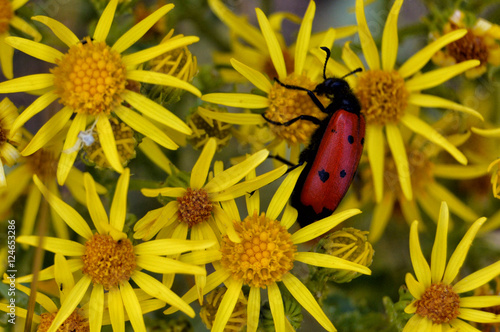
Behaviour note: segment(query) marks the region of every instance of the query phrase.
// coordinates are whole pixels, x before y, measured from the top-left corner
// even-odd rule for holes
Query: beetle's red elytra
[[[341,78],[326,78],[326,68],[327,62],[330,57],[330,50],[325,47],[321,48],[327,53],[323,73],[324,81],[316,86],[315,90],[309,90],[299,86],[287,85],[275,79],[278,84],[290,89],[306,91],[312,100],[321,111],[329,115],[322,120],[312,116],[302,115],[283,123],[272,121],[263,116],[269,122],[275,125],[281,125],[288,126],[297,121],[301,120],[310,121],[319,125],[311,138],[309,146],[300,154],[299,164],[307,163],[299,178],[292,194],[291,203],[298,211],[298,223],[303,227],[332,214],[347,192],[354,178],[363,149],[365,130],[365,120],[362,114],[359,102],[344,78],[362,70],[358,69]],[[319,100],[316,95],[325,95],[332,102],[325,108]]]

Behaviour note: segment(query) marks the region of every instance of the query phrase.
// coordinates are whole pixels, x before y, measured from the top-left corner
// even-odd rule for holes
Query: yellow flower
[[[41,37],[39,32],[20,17],[15,14],[15,11],[25,5],[29,0],[12,1],[8,0],[0,0],[0,66],[2,69],[3,75],[8,79],[13,79],[13,62],[14,48],[10,45],[6,43],[5,38],[10,36],[9,30],[12,27],[32,37],[36,42],[40,41]]]
[[[4,98],[0,103],[0,188],[7,186],[4,168],[4,165],[12,166],[16,163],[20,156],[20,154],[16,147],[20,144],[22,135],[19,131],[11,137],[10,132],[13,124],[18,115],[18,109],[8,98]]]
[[[500,26],[478,17],[473,27],[467,26],[465,22],[465,14],[459,10],[455,10],[442,30],[442,35],[458,29],[467,28],[467,34],[462,38],[447,45],[446,49],[435,54],[432,59],[435,64],[442,66],[446,66],[468,60],[475,59],[480,60],[480,65],[465,72],[465,76],[470,79],[478,77],[485,73],[489,64],[493,66],[500,66],[500,46],[497,41],[500,41]],[[439,33],[433,33],[434,38],[439,37]]]
[[[80,40],[69,29],[59,22],[46,16],[35,16],[33,19],[48,26],[60,40],[69,47],[68,52],[64,54],[52,47],[25,39],[14,37],[6,37],[6,43],[32,56],[55,65],[50,74],[37,74],[23,77],[0,83],[0,93],[43,91],[44,93],[21,113],[13,125],[12,132],[16,131],[28,120],[57,99],[64,107],[48,120],[40,129],[28,145],[21,153],[26,156],[32,154],[42,147],[63,128],[73,115],[58,167],[57,175],[58,183],[63,184],[78,152],[73,148],[81,143],[80,134],[84,132],[88,124],[94,122],[89,131],[96,130],[106,158],[113,168],[119,172],[123,171],[109,119],[114,115],[133,129],[169,149],[175,149],[179,146],[147,118],[154,120],[184,134],[191,134],[189,127],[177,117],[162,106],[135,92],[126,86],[131,82],[151,83],[182,88],[200,97],[200,92],[190,84],[170,75],[136,69],[138,65],[169,51],[198,41],[198,37],[190,36],[164,42],[159,45],[127,55],[121,55],[152,27],[157,21],[173,8],[172,4],[165,5],[137,24],[125,33],[110,47],[105,43],[116,10],[117,0],[111,0],[98,21],[93,37]],[[122,105],[123,101],[144,115],[144,117],[130,108]]]
[[[446,150],[458,161],[463,164],[467,164],[467,159],[458,149],[424,121],[415,115],[415,107],[435,107],[464,112],[482,118],[480,114],[472,109],[437,96],[419,93],[420,91],[437,86],[455,76],[480,64],[477,59],[421,74],[416,74],[440,48],[466,35],[466,30],[462,29],[447,34],[428,45],[408,59],[399,69],[395,69],[398,47],[398,38],[397,21],[403,0],[396,0],[393,5],[389,14],[383,31],[380,55],[365,18],[363,0],[356,0],[356,15],[358,23],[358,29],[362,50],[369,68],[364,66],[360,59],[352,51],[348,43],[344,45],[342,57],[347,67],[334,73],[339,77],[358,68],[363,68],[362,72],[356,76],[352,75],[347,78],[360,101],[362,110],[366,120],[366,149],[373,176],[376,201],[380,202],[383,197],[385,142],[386,140],[395,162],[402,191],[407,200],[411,200],[413,195],[402,130],[407,129],[421,135]]]
[[[262,68],[249,66],[246,62],[256,57],[243,57],[241,62],[234,58],[230,60],[233,68],[265,94],[233,93],[213,93],[202,96],[202,100],[223,105],[248,109],[266,109],[266,117],[276,122],[284,122],[300,115],[308,115],[323,119],[326,116],[312,101],[305,91],[287,89],[272,80],[276,78],[286,84],[297,85],[312,89],[317,85],[317,80],[322,76],[322,65],[318,62],[307,59],[311,38],[311,31],[316,7],[315,2],[311,0],[302,21],[294,50],[294,60],[291,66],[286,62],[288,52],[281,43],[282,37],[274,31],[272,24],[260,9],[256,8],[257,17],[261,29],[261,33],[252,26],[242,24],[240,34],[247,40],[252,40],[251,44],[258,48],[265,55],[270,58],[275,73],[270,73],[267,77],[263,72]],[[206,116],[217,120],[240,125],[260,125],[267,124],[276,137],[268,147],[273,153],[281,156],[285,156],[286,142],[291,148],[291,161],[297,163],[301,144],[307,144],[312,134],[317,127],[309,121],[298,121],[289,126],[280,126],[267,123],[260,114],[222,113],[203,111]],[[234,30],[241,19],[237,19],[226,8],[218,14]],[[336,33],[334,29],[330,29],[323,35],[319,44],[331,47],[335,38]],[[221,6],[218,1],[212,1],[210,5],[215,6]],[[324,96],[319,98],[325,104],[329,100]]]
[[[495,277],[500,274],[500,260],[456,282],[454,282],[465,259],[468,251],[476,234],[486,218],[481,218],[474,222],[458,245],[446,265],[447,251],[447,239],[449,215],[447,205],[444,201],[441,205],[435,240],[432,251],[430,267],[425,259],[420,246],[418,235],[418,220],[412,223],[410,234],[410,254],[416,278],[409,272],[406,276],[406,285],[415,299],[405,308],[405,312],[413,315],[404,327],[404,332],[446,331],[452,327],[457,331],[477,331],[465,321],[485,323],[495,323],[500,322],[500,316],[490,312],[483,311],[477,309],[500,305],[500,297],[496,295],[490,296],[460,296],[460,294],[468,292],[480,287]]]
[[[210,250],[202,257],[188,254],[181,256],[180,261],[202,263],[212,263],[216,271],[209,275],[203,293],[208,293],[222,283],[228,288],[221,302],[212,327],[213,332],[223,331],[239,298],[243,286],[250,286],[247,307],[247,331],[257,331],[261,306],[261,289],[266,289],[276,331],[283,332],[287,325],[279,283],[283,284],[290,293],[318,322],[322,327],[329,331],[337,331],[308,289],[294,274],[292,269],[297,262],[323,267],[355,271],[365,274],[372,274],[369,268],[341,258],[324,254],[299,251],[297,245],[304,243],[324,234],[346,219],[362,212],[356,208],[340,212],[304,227],[292,234],[288,231],[297,220],[297,211],[287,203],[297,180],[303,167],[299,167],[289,174],[273,196],[266,212],[260,212],[260,200],[258,191],[246,197],[247,217],[241,218],[234,200],[221,203],[222,207],[230,216],[234,223],[234,228],[241,241],[236,243],[228,235],[224,236],[219,250]],[[193,288],[182,297],[189,303],[197,298],[197,290]],[[164,312],[168,315],[176,310],[171,308]],[[283,213],[281,220],[276,220]]]
[[[488,172],[492,172],[492,176],[491,180],[492,186],[493,196],[500,199],[500,162],[500,158],[495,160],[490,164],[488,168]],[[500,128],[490,129],[482,129],[473,127],[471,130],[475,133],[484,137],[493,138],[500,138]]]
[[[62,278],[62,274],[79,271],[82,276],[67,295],[71,300],[63,303],[47,332],[55,332],[73,311],[90,289],[89,317],[90,331],[99,331],[103,323],[104,301],[105,293],[107,293],[110,319],[114,330],[124,329],[124,308],[135,331],[146,331],[138,297],[129,280],[132,279],[137,286],[152,297],[172,305],[194,318],[194,310],[166,286],[141,270],[148,270],[154,273],[181,273],[199,275],[206,275],[205,269],[168,258],[163,256],[210,247],[214,245],[214,241],[192,241],[168,239],[145,242],[134,246],[122,230],[125,225],[129,176],[130,171],[126,168],[118,180],[110,211],[109,219],[97,194],[94,179],[86,172],[84,178],[89,213],[97,233],[93,232],[85,220],[78,212],[47,189],[35,174],[34,179],[35,183],[49,203],[72,229],[86,241],[84,245],[74,241],[45,237],[42,245],[45,250],[73,258],[68,260],[68,267],[62,272],[51,266],[39,272],[39,280],[45,280]],[[19,236],[17,242],[35,246],[39,244],[39,236]],[[18,278],[17,282],[32,282],[33,275]]]

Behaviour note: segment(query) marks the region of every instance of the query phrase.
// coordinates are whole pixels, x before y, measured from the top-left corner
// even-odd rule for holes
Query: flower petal
[[[97,24],[94,32],[93,39],[98,42],[105,42],[109,32],[112,23],[114,18],[118,2],[118,0],[111,0],[106,7],[102,13]]]
[[[163,73],[156,72],[152,71],[142,70],[128,70],[126,74],[127,79],[140,82],[166,86],[182,89],[190,92],[196,96],[201,98],[201,93],[196,87],[189,83],[174,76]]]
[[[422,283],[419,283],[411,273],[407,273],[405,277],[405,283],[413,297],[418,300],[424,293],[426,288],[425,287]]]
[[[146,332],[146,327],[144,321],[143,314],[137,296],[129,282],[125,281],[120,284],[120,291],[125,309],[126,309],[127,315],[131,323],[133,330],[141,332]]]
[[[349,261],[345,259],[320,253],[308,252],[298,252],[295,257],[295,260],[311,265],[322,267],[353,271],[369,275],[371,275],[371,271],[368,267]]]
[[[363,0],[356,0],[355,11],[356,9],[356,17],[358,25],[358,32],[361,44],[362,50],[367,62],[370,69],[375,70],[380,68],[380,60],[378,50],[374,40],[369,30],[366,19],[364,9],[365,4]]]
[[[312,26],[315,14],[316,6],[314,1],[310,1],[307,9],[302,21],[297,38],[296,42],[294,62],[294,73],[298,75],[302,75],[307,55],[308,55],[309,46],[311,35]]]
[[[59,97],[54,91],[49,91],[38,98],[25,109],[16,119],[12,125],[11,133],[14,133],[36,114],[44,109]]]
[[[398,18],[401,7],[403,3],[403,0],[396,0],[393,5],[389,14],[386,21],[382,38],[382,45],[381,49],[382,65],[383,70],[387,71],[391,71],[394,69],[394,65],[396,61],[398,46],[398,30],[397,26]]]
[[[332,215],[315,222],[307,226],[300,229],[293,234],[292,233],[291,239],[294,244],[304,243],[324,234],[339,224],[343,221],[353,216],[361,213],[361,211],[357,209],[349,209]]]
[[[223,331],[230,317],[234,310],[237,301],[240,295],[243,283],[242,284],[242,280],[237,281],[229,278],[226,282],[227,290],[224,294],[222,300],[219,305],[211,331]]]
[[[464,293],[482,286],[500,274],[500,260],[482,269],[471,274],[457,282],[452,289],[458,293]]]
[[[168,197],[181,197],[185,195],[186,193],[186,189],[184,188],[178,187],[180,188],[174,187],[175,188],[169,187],[165,187],[163,188],[153,189],[149,189],[147,188],[141,189],[141,192],[144,196],[149,197],[156,197],[160,195]]]
[[[361,68],[364,73],[365,69],[365,68],[363,64],[357,55],[351,50],[350,45],[350,41],[349,41],[344,44],[344,45],[342,49],[342,59],[349,69],[350,71],[354,70],[358,68]]]
[[[458,179],[462,180],[467,179],[474,179],[488,174],[488,165],[484,164],[468,165],[467,166],[452,164],[435,164],[433,167],[433,174],[435,177],[449,179]]]
[[[135,246],[134,247],[134,253],[137,255],[171,255],[178,254],[184,252],[194,251],[206,249],[212,247],[215,243],[212,241],[202,240],[196,241],[190,240],[186,240],[170,238],[171,239],[158,239],[146,242],[141,243]]]
[[[308,311],[318,322],[321,325],[328,331],[337,331],[332,323],[328,318],[314,297],[305,285],[297,278],[291,273],[286,273],[282,278],[283,283],[290,292],[294,298],[298,301],[300,305]]]
[[[113,131],[108,118],[103,112],[97,118],[96,129],[102,149],[107,160],[114,170],[119,173],[123,173],[123,167],[121,163],[117,148],[116,142]]]
[[[16,37],[8,37],[4,39],[7,44],[22,52],[27,54],[33,57],[49,63],[56,64],[56,60],[63,58],[63,53],[56,49],[47,45],[38,42],[32,41],[28,39]]]
[[[266,216],[272,220],[276,220],[281,213],[284,207],[288,201],[292,193],[295,188],[295,185],[301,173],[305,166],[305,164],[290,172],[276,191],[272,198],[270,203],[266,212]]]
[[[82,256],[85,252],[85,246],[79,243],[70,240],[62,239],[51,237],[45,237],[41,244],[43,249],[66,256]],[[20,236],[16,239],[19,243],[28,244],[35,247],[38,247],[40,243],[40,236]]]
[[[404,125],[413,131],[425,137],[434,143],[438,145],[450,153],[456,160],[462,164],[467,164],[467,158],[452,144],[447,140],[433,128],[428,124],[416,116],[406,113],[400,120]]]
[[[458,274],[460,268],[461,268],[466,257],[469,249],[472,244],[473,240],[479,229],[486,220],[487,219],[483,217],[475,221],[474,223],[468,230],[458,245],[450,258],[443,277],[442,281],[446,284],[451,284],[455,278]]]
[[[260,311],[261,307],[261,302],[260,287],[250,287],[248,298],[247,309],[247,332],[256,332],[258,327]]]
[[[431,283],[431,273],[430,268],[422,252],[419,240],[418,231],[418,221],[414,221],[411,226],[410,233],[410,254],[412,263],[417,280],[426,288],[430,287]]]
[[[100,331],[102,327],[103,316],[104,308],[104,289],[102,285],[97,283],[93,285],[93,286],[89,304],[92,309],[89,312],[89,323],[90,331]]]
[[[418,76],[413,77],[405,82],[406,89],[411,92],[418,91],[430,88],[437,86],[462,73],[466,71],[479,65],[481,61],[477,60],[468,60],[461,63],[438,69],[430,71]]]
[[[265,75],[258,71],[252,68],[233,58],[230,60],[232,67],[247,79],[254,85],[259,89],[263,91],[268,94],[271,89],[272,85]]]
[[[56,20],[46,16],[34,16],[30,18],[45,25],[65,44],[70,47],[80,42],[79,38],[68,28],[63,24]]]
[[[285,332],[285,321],[286,319],[284,311],[284,307],[282,298],[281,293],[277,284],[273,283],[267,286],[269,303],[274,323],[275,331],[280,332]]]
[[[461,297],[460,300],[460,307],[463,308],[484,308],[496,306],[500,305],[500,296],[496,295],[485,295],[483,296],[477,296]]]
[[[394,209],[395,198],[392,190],[387,190],[384,194],[382,199],[380,203],[377,203],[373,211],[373,215],[370,227],[369,234],[369,239],[370,243],[375,243],[380,239],[383,234],[388,222],[391,217],[393,213]]]
[[[54,86],[54,75],[45,73],[43,74],[38,74],[30,75],[6,81],[0,83],[0,93],[5,94],[7,93],[24,92],[39,90]]]
[[[60,156],[57,168],[57,179],[59,185],[63,185],[73,167],[74,163],[79,151],[78,150],[72,151],[74,146],[81,143],[77,141],[79,133],[85,130],[87,115],[82,113],[77,113],[75,117],[72,121],[67,134],[66,139],[63,146],[63,150]]]
[[[220,121],[233,124],[248,125],[260,125],[266,123],[266,121],[260,114],[248,113],[229,113],[217,112],[211,111],[203,107],[199,107],[198,111],[200,115],[206,117]],[[204,100],[205,96],[209,96],[207,94],[200,99]]]
[[[105,228],[104,226],[109,224],[108,216],[104,207],[97,193],[96,188],[95,182],[90,174],[86,172],[84,175],[84,184],[86,191],[86,199],[88,210],[94,225],[96,228],[99,234],[106,234]]]
[[[112,330],[118,332],[125,332],[125,323],[124,325],[125,320],[123,302],[118,288],[114,287],[109,290],[108,295],[108,306]]]
[[[448,206],[444,200],[441,204],[441,206],[434,243],[431,256],[431,281],[436,284],[441,282],[446,265],[447,253],[447,245],[448,227],[449,215]]]
[[[460,315],[459,313],[458,318],[474,322],[483,323],[499,323],[500,321],[500,315],[490,312],[486,312],[482,310],[463,308],[461,306],[460,311]]]
[[[148,137],[165,148],[173,150],[177,149],[178,145],[171,139],[161,130],[157,127],[151,122],[145,118],[141,116],[136,112],[130,109],[123,106],[118,106],[120,107],[115,108],[114,113],[123,121],[133,129],[138,132]]]
[[[139,147],[142,151],[148,158],[150,160],[157,166],[170,175],[172,172],[172,167],[175,167],[172,162],[168,159],[156,143],[148,137],[144,137]]]
[[[241,93],[213,93],[204,95],[200,98],[204,101],[222,105],[242,108],[257,109],[265,108],[269,106],[270,102],[268,98],[263,96],[253,94]]]
[[[0,66],[5,77],[10,81],[13,77],[13,64],[14,48],[9,45],[5,43],[4,38],[3,36],[0,36],[0,48],[3,52],[0,52]]]
[[[175,6],[172,4],[166,4],[158,9],[154,12],[136,24],[125,33],[113,44],[112,49],[113,50],[119,53],[121,53],[126,50],[143,36],[153,26],[167,13]]]
[[[427,185],[427,190],[430,196],[434,197],[435,199],[440,200],[446,201],[451,211],[458,216],[468,222],[472,222],[478,218],[478,216],[468,205],[464,203],[450,191],[445,187],[436,182],[429,182]]]
[[[384,160],[385,156],[384,141],[382,129],[382,126],[375,125],[371,125],[366,127],[366,141],[367,145],[366,147],[374,184],[376,202],[380,202],[383,197],[384,187]]]
[[[482,332],[469,324],[460,319],[455,319],[453,320],[452,320],[448,323],[455,329],[452,331],[469,332]]]
[[[413,315],[404,327],[403,332],[429,332],[431,329],[432,322],[426,318],[419,315]]]
[[[195,274],[202,275],[206,274],[206,270],[202,267],[196,266],[175,260],[170,258],[151,255],[142,255],[136,257],[136,262],[138,266],[149,271],[157,273],[165,273],[169,274],[174,273],[190,274],[194,275]]]
[[[466,113],[474,116],[482,120],[484,120],[483,116],[478,112],[473,109],[451,101],[437,96],[415,93],[411,93],[408,102],[411,104],[423,107],[433,107],[449,109]]]
[[[181,120],[171,112],[169,111],[159,104],[144,96],[138,93],[128,90],[123,94],[123,98],[132,106],[145,115],[167,126],[187,135],[190,135],[192,132],[190,128]]]
[[[38,175],[33,175],[33,180],[35,184],[39,189],[47,201],[52,207],[66,223],[70,227],[78,234],[86,239],[90,239],[93,234],[90,228],[87,223],[80,215],[76,210],[56,196],[49,191],[43,184],[37,176]]]
[[[256,8],[256,13],[259,24],[260,27],[268,48],[270,57],[273,64],[280,80],[284,80],[287,76],[287,72],[283,52],[274,31],[271,26],[267,18],[260,8]]]
[[[210,166],[217,148],[217,144],[215,138],[210,138],[204,147],[191,172],[190,184],[191,188],[197,189],[201,189],[205,183],[207,179],[208,174]]]
[[[436,40],[426,46],[420,50],[412,56],[400,67],[398,71],[400,75],[404,78],[408,77],[414,74],[424,67],[427,63],[432,57],[438,51],[445,46],[461,38],[467,34],[467,29],[457,29],[442,36]]]
[[[413,194],[412,189],[411,178],[407,154],[404,143],[401,133],[399,129],[396,125],[387,123],[386,126],[386,134],[388,143],[397,169],[399,181],[402,190],[404,195],[407,200],[412,200]]]

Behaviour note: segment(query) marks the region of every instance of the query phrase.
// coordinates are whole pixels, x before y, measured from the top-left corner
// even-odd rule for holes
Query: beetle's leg
[[[264,113],[260,115],[268,122],[274,125],[278,125],[289,126],[299,120],[303,120],[310,121],[318,126],[321,122],[321,120],[313,116],[307,115],[301,115],[288,121],[284,122],[279,122],[271,120],[270,119],[266,117]]]
[[[314,93],[313,91],[299,86],[292,85],[288,85],[283,83],[276,78],[274,78],[275,81],[282,86],[288,89],[298,90],[307,92],[307,93],[316,106],[324,113],[328,113],[326,109]]]

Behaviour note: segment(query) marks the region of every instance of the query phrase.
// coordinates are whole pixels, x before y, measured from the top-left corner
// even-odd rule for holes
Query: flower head
[[[500,296],[460,296],[460,294],[468,292],[481,286],[500,274],[500,260],[480,270],[473,273],[457,282],[454,281],[465,260],[468,251],[476,234],[487,218],[481,218],[474,222],[458,245],[446,265],[448,223],[449,217],[447,205],[444,201],[441,205],[435,240],[432,251],[430,267],[426,261],[420,247],[418,236],[418,220],[412,223],[410,234],[410,254],[416,278],[409,272],[406,276],[406,285],[415,299],[406,307],[405,312],[413,314],[403,331],[428,331],[435,328],[444,329],[454,328],[461,331],[472,330],[471,326],[464,321],[487,323],[500,322],[500,316],[490,312],[482,311],[477,309],[493,306],[500,304]]]
[[[11,137],[10,132],[13,124],[18,115],[17,107],[7,98],[4,98],[0,103],[0,188],[7,185],[5,176],[4,165],[8,166],[12,166],[16,163],[20,156],[20,154],[16,147],[21,143],[21,138],[22,136],[20,132],[17,133]]]
[[[220,305],[211,331],[223,331],[235,306],[243,286],[249,286],[247,331],[257,330],[261,305],[261,289],[267,290],[273,320],[276,331],[284,331],[286,322],[281,292],[278,284],[282,283],[297,301],[304,308],[328,331],[336,330],[308,289],[294,274],[292,268],[299,262],[324,267],[355,271],[364,274],[371,274],[370,270],[366,267],[341,258],[319,253],[305,252],[300,251],[297,246],[324,234],[349,217],[361,213],[356,209],[347,210],[323,219],[292,233],[288,230],[297,220],[297,211],[287,203],[303,166],[291,171],[271,200],[266,212],[260,212],[260,197],[258,191],[246,197],[248,216],[241,218],[234,201],[223,202],[222,206],[229,214],[234,223],[234,229],[241,241],[235,241],[225,235],[219,249],[206,256],[206,263],[210,262],[216,267],[216,271],[207,277],[207,284],[202,293],[207,293],[223,282],[228,289]],[[189,302],[196,299],[196,291],[193,287],[182,298]],[[180,260],[188,262],[193,258],[186,256]],[[164,313],[171,313],[175,310],[169,309]],[[278,218],[283,213],[282,217]]]
[[[49,74],[35,74],[0,83],[0,93],[43,91],[46,92],[24,110],[14,123],[11,130],[13,134],[27,121],[57,99],[64,106],[43,125],[28,145],[21,153],[26,156],[33,154],[64,128],[67,122],[74,116],[65,139],[63,150],[58,167],[57,176],[59,184],[63,184],[77,155],[72,147],[80,145],[79,134],[85,131],[88,123],[93,123],[89,130],[96,130],[105,156],[111,166],[118,172],[122,172],[123,168],[117,149],[116,138],[113,134],[109,118],[114,115],[136,131],[150,138],[168,149],[177,149],[177,144],[147,118],[154,120],[178,132],[189,135],[191,131],[187,125],[164,107],[137,93],[134,82],[148,83],[179,88],[199,96],[200,92],[190,84],[178,78],[168,74],[137,69],[137,66],[164,53],[197,41],[198,37],[189,36],[169,40],[151,48],[127,55],[123,54],[162,17],[174,7],[170,4],[163,6],[126,32],[110,47],[106,42],[110,27],[117,5],[117,0],[111,0],[103,12],[92,37],[78,38],[61,23],[45,16],[35,16],[33,19],[48,26],[60,40],[68,46],[68,51],[63,53],[49,46],[21,38],[13,37],[6,38],[6,43],[32,56],[55,65]],[[131,108],[122,104],[127,104],[142,113],[144,117]]]

